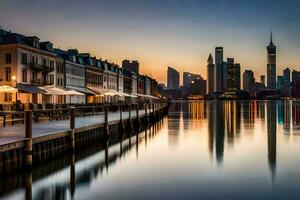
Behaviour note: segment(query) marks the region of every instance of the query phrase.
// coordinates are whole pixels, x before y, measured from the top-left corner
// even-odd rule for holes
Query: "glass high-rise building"
[[[179,89],[180,80],[180,76],[178,71],[177,71],[173,68],[172,67],[168,67],[167,76],[167,85],[168,89]]]
[[[269,45],[267,47],[267,63],[267,88],[272,89],[276,89],[276,47],[273,43],[272,33],[271,31],[271,36]]]
[[[216,47],[215,50],[215,62],[214,79],[214,92],[222,92],[223,90],[223,47]]]

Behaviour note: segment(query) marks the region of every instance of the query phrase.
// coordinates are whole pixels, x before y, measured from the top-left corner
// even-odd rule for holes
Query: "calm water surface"
[[[11,188],[0,195],[4,199],[64,199],[300,199],[300,102],[284,101],[189,101],[181,101],[171,104],[169,116],[159,123],[138,135],[134,135],[101,151],[95,152],[70,164],[47,173],[23,174],[20,186],[13,184],[15,188]],[[28,178],[33,180],[31,185]]]

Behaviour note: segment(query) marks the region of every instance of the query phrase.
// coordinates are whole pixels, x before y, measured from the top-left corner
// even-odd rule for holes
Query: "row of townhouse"
[[[116,64],[92,56],[88,53],[81,53],[74,49],[65,50],[53,48],[52,42],[41,42],[39,38],[35,36],[26,36],[16,33],[14,33],[0,29],[0,86],[7,85],[18,89],[18,92],[5,92],[2,96],[0,93],[0,103],[10,103],[18,100],[23,103],[84,103],[113,102],[128,99],[131,101],[141,98],[152,97],[157,97],[157,81],[149,76],[141,75],[135,72],[124,69]],[[66,95],[63,93],[57,94],[45,93],[41,88],[48,86],[60,89],[63,91],[77,91],[79,95]],[[108,93],[117,95],[101,95]]]

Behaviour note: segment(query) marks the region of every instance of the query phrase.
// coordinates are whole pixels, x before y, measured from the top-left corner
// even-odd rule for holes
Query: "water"
[[[54,163],[50,170],[46,167],[37,169],[31,174],[24,174],[11,178],[7,189],[0,194],[3,199],[126,199],[268,199],[300,199],[300,186],[300,102],[284,101],[218,101],[204,101],[182,102],[178,101],[171,104],[169,116],[159,123],[137,136],[135,135],[119,143],[115,143],[104,150],[87,153],[74,163],[74,158],[61,158],[60,162]],[[8,185],[2,181],[1,186]],[[32,180],[32,184],[26,180]]]

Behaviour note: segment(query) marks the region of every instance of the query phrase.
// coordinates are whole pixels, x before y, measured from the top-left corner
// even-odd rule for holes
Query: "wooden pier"
[[[42,110],[30,110],[24,112],[24,123],[15,124],[11,126],[1,127],[0,130],[0,174],[5,174],[12,173],[19,170],[30,170],[36,165],[40,163],[54,158],[62,154],[78,152],[82,149],[95,143],[107,142],[112,137],[121,137],[125,133],[136,131],[140,130],[142,126],[146,126],[162,119],[168,112],[168,103],[153,103],[151,104],[137,104],[113,106],[90,106],[74,107],[62,109]],[[40,120],[37,116],[44,117],[44,120]],[[50,111],[53,115],[49,115]]]

